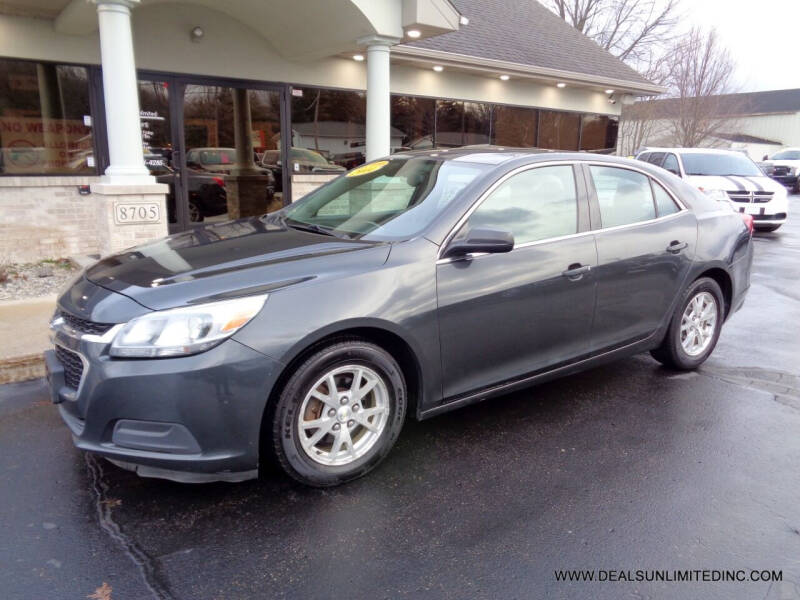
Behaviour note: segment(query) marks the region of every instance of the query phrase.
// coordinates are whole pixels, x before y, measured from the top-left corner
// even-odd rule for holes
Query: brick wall
[[[56,258],[97,253],[99,246],[98,217],[98,204],[96,195],[79,195],[78,186],[91,184],[100,178],[94,177],[68,177],[49,176],[45,177],[0,177],[0,263],[13,262],[33,262],[46,258]]]
[[[93,254],[103,255],[159,238],[167,234],[165,195],[167,188],[162,184],[138,186],[111,186],[100,184],[100,177],[70,177],[48,176],[44,177],[0,177],[0,264],[34,262],[44,259]],[[114,223],[114,201],[131,203],[156,201],[160,203],[160,221],[156,223],[118,225]],[[91,185],[91,193],[82,196],[77,189],[84,185]]]

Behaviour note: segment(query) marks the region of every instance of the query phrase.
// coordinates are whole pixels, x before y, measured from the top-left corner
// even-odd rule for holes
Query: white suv
[[[800,193],[800,148],[784,148],[761,163],[767,175],[791,189],[796,193]]]
[[[775,231],[786,221],[788,213],[787,191],[784,186],[764,174],[755,163],[744,154],[734,151],[698,148],[646,148],[637,154],[636,158],[661,167],[684,179],[705,193],[721,201],[728,201],[735,211],[752,215],[756,229],[762,231]]]

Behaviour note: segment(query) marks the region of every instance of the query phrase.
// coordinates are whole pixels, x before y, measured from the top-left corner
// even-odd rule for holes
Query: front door
[[[697,224],[693,214],[680,208],[666,190],[657,182],[641,172],[617,167],[593,165],[588,167],[589,179],[596,191],[596,201],[602,227],[596,233],[598,257],[597,278],[597,304],[593,332],[593,341],[596,350],[615,348],[644,339],[651,335],[664,320],[689,271],[697,237]]]
[[[167,205],[170,232],[181,231],[197,225],[262,214],[281,208],[289,185],[284,182],[291,174],[282,172],[279,162],[268,158],[282,154],[284,145],[290,144],[281,134],[286,102],[284,88],[276,85],[230,80],[211,80],[187,76],[142,75],[139,84],[142,136],[146,164],[158,182],[169,185]]]
[[[573,166],[567,164],[532,168],[510,176],[497,186],[468,218],[461,228],[487,228],[511,231],[515,239],[515,248],[507,254],[491,254],[454,260],[441,260],[437,266],[437,288],[443,373],[443,395],[448,399],[532,373],[588,352],[595,297],[595,277],[589,269],[597,264],[594,237],[588,230],[584,195],[578,193]]]

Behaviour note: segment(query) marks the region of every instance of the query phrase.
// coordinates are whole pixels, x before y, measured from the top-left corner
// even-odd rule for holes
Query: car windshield
[[[313,151],[300,148],[292,148],[291,153],[292,160],[315,165],[325,166],[329,165],[328,161],[321,155]]]
[[[394,158],[365,164],[336,179],[327,185],[316,190],[288,208],[284,216],[286,223],[290,226],[328,232],[341,237],[389,240],[407,239],[420,231],[447,206],[460,191],[488,169],[489,165],[452,161],[443,161],[425,158]]]
[[[777,153],[770,158],[773,160],[800,160],[800,150],[795,151],[782,151]]]
[[[682,153],[681,156],[686,174],[692,176],[759,176],[764,175],[749,158],[736,154],[696,153]]]

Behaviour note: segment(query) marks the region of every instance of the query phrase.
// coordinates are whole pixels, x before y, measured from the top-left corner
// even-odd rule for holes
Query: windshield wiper
[[[286,219],[283,220],[285,225],[294,229],[316,233],[333,237],[340,237],[329,228],[317,224],[307,223]]]

